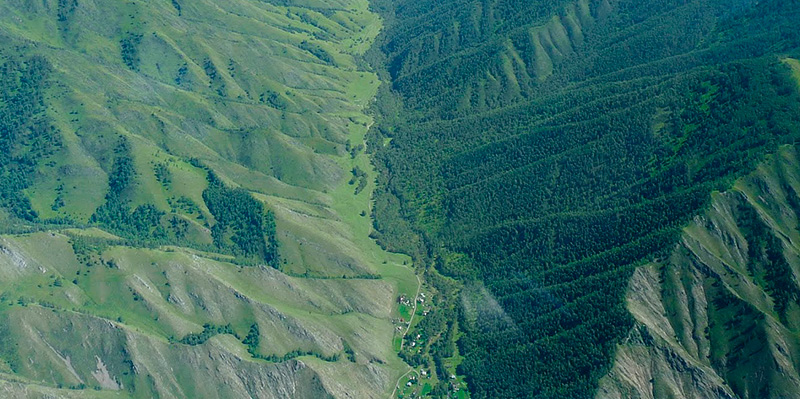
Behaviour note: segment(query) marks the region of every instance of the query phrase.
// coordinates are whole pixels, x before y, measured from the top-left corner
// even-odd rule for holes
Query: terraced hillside
[[[797,72],[783,58],[798,55],[800,37],[793,21],[800,15],[797,1],[670,0],[450,1],[375,2],[387,25],[378,50],[370,54],[375,65],[385,65],[382,76],[393,84],[379,89],[380,118],[370,137],[381,174],[376,206],[376,235],[385,246],[406,251],[436,267],[426,271],[426,280],[448,292],[449,303],[439,308],[451,321],[423,334],[439,339],[422,350],[407,350],[403,357],[435,365],[441,379],[454,370],[465,378],[473,397],[594,398],[600,380],[613,368],[618,344],[630,336],[639,316],[626,301],[626,288],[639,267],[670,256],[693,218],[715,204],[710,193],[727,189],[783,143],[795,144],[800,134],[800,99],[792,74]],[[729,350],[740,349],[737,334],[759,333],[781,324],[776,317],[768,327],[727,323],[709,331],[715,348],[711,360],[698,358],[714,367],[719,392],[745,397],[763,397],[762,386],[778,398],[797,373],[790,367],[756,367],[770,362],[768,355],[748,363],[730,357]],[[753,270],[754,277],[782,311],[754,304],[763,313],[785,312],[789,319],[795,302],[794,276],[783,262],[780,271]],[[625,381],[620,398],[633,391],[649,398],[645,378],[629,366],[614,377]],[[774,259],[785,241],[765,238],[771,252]],[[656,390],[657,398],[693,391],[668,388]],[[692,316],[668,307],[669,321]],[[692,346],[690,338],[677,331],[679,345]],[[437,386],[437,393],[453,392],[450,382]],[[726,307],[724,318],[744,318]],[[675,373],[686,368],[670,363]],[[765,382],[784,371],[787,376]],[[785,281],[773,285],[777,274]]]
[[[384,252],[368,237],[372,170],[364,149],[364,137],[372,119],[363,112],[379,85],[378,77],[357,61],[379,32],[382,23],[364,0],[226,1],[145,0],[141,1],[45,0],[0,2],[0,138],[5,149],[0,162],[0,397],[385,397],[407,367],[393,350],[398,295],[414,295],[419,285],[404,256]]]

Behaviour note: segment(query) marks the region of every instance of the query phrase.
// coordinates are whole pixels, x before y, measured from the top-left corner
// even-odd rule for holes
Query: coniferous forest
[[[800,137],[800,95],[783,58],[799,54],[800,32],[793,26],[800,15],[800,3],[788,1],[495,1],[375,2],[389,23],[372,58],[392,84],[378,93],[379,122],[370,133],[380,177],[374,224],[382,244],[437,264],[437,271],[467,287],[480,280],[508,318],[465,311],[457,295],[451,300],[460,315],[458,349],[465,358],[459,367],[475,397],[593,398],[599,378],[609,371],[615,348],[634,325],[623,301],[628,281],[637,265],[664,256],[678,241],[682,227],[709,205],[711,191],[724,190],[782,144],[794,144]]]

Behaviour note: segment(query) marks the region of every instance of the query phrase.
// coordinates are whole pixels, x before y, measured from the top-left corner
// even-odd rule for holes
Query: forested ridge
[[[275,234],[275,225],[274,216],[271,211],[265,211],[263,204],[254,199],[246,190],[227,187],[213,172],[209,171],[208,176],[209,186],[203,193],[203,197],[210,211],[214,215],[216,222],[211,231],[214,242],[218,248],[227,249],[233,244],[232,252],[247,257],[252,257],[265,262],[273,267],[278,268],[278,244]]]
[[[438,266],[425,274],[431,282],[446,281],[438,272],[459,280],[463,298],[479,281],[499,304],[503,317],[467,311],[456,293],[442,307],[459,316],[458,352],[465,357],[459,367],[475,397],[592,398],[598,379],[608,371],[615,346],[634,325],[622,298],[632,272],[638,265],[662,255],[674,245],[683,226],[706,206],[713,190],[724,190],[782,143],[796,143],[800,135],[800,97],[783,58],[798,56],[800,34],[794,25],[800,14],[798,2],[698,0],[692,1],[447,1],[374,2],[388,23],[380,43],[369,56],[390,84],[382,87],[374,110],[380,118],[371,131],[370,145],[380,176],[375,198],[375,235],[384,246],[414,254],[420,261]],[[776,279],[770,289],[783,305],[798,296]],[[454,355],[441,346],[425,354],[435,359]],[[765,242],[767,257],[775,255],[774,243]],[[778,259],[771,270],[787,269]],[[452,324],[439,327],[452,336]]]

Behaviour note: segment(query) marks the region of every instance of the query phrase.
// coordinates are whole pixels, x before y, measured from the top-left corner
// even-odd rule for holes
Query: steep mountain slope
[[[798,246],[799,200],[798,196],[800,163],[796,147],[787,146],[760,166],[756,172],[738,182],[732,190],[714,194],[710,208],[685,228],[680,243],[667,258],[637,269],[630,282],[626,296],[629,309],[637,321],[636,326],[618,350],[612,371],[600,384],[599,398],[637,398],[660,397],[704,398],[715,397],[746,398],[786,398],[800,395],[799,319],[800,313],[798,275],[800,268]]]
[[[797,78],[800,73],[800,2],[775,0],[167,0],[10,0],[0,3],[0,231],[0,397],[311,397],[475,397],[480,398],[699,397],[795,397],[800,376],[800,300],[798,243],[800,102]],[[386,250],[408,253],[425,284],[415,277],[407,257]]]
[[[612,366],[617,344],[627,337],[636,323],[625,303],[626,288],[636,269],[672,251],[685,225],[710,205],[710,192],[725,190],[783,143],[795,143],[800,133],[800,97],[783,57],[798,54],[800,37],[793,21],[800,15],[798,2],[772,1],[694,0],[486,1],[450,0],[434,2],[417,1],[375,2],[388,24],[372,63],[386,66],[382,76],[394,85],[379,89],[380,118],[371,137],[381,175],[375,226],[382,244],[407,252],[435,267],[426,271],[427,280],[450,294],[441,312],[458,323],[440,323],[438,332],[424,331],[442,341],[421,351],[408,350],[404,357],[434,364],[441,379],[457,364],[474,397],[593,398],[600,380]],[[747,384],[759,386],[748,365],[731,373],[748,380]],[[448,382],[438,386],[439,395],[454,388]]]
[[[41,2],[7,1],[0,3],[0,141],[5,149],[0,166],[0,396],[58,397],[384,397],[407,367],[393,349],[397,296],[415,294],[419,285],[404,256],[383,252],[369,237],[369,200],[374,184],[363,143],[371,118],[363,112],[380,82],[357,61],[380,30],[380,21],[364,1],[135,1],[49,0]]]

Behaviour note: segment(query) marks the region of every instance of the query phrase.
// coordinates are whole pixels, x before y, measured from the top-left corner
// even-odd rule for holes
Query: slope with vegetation
[[[685,228],[678,245],[665,257],[637,269],[630,281],[626,295],[627,306],[637,322],[617,351],[613,369],[601,382],[597,398],[660,397],[705,398],[710,397],[743,398],[786,398],[800,396],[800,323],[800,266],[798,254],[800,205],[798,172],[800,165],[796,146],[786,146],[766,160],[755,172],[736,182],[732,189],[712,195],[711,206]]]
[[[800,96],[784,57],[798,55],[800,36],[794,22],[800,14],[797,1],[659,0],[451,1],[375,1],[375,8],[385,17],[387,28],[370,56],[374,65],[384,65],[382,77],[393,84],[380,88],[375,111],[380,116],[369,138],[380,174],[375,206],[377,238],[386,247],[415,255],[429,283],[441,292],[438,310],[445,317],[424,334],[435,339],[418,355],[417,362],[441,365],[435,396],[454,390],[446,373],[456,364],[474,397],[586,398],[596,395],[599,380],[611,369],[617,346],[636,324],[625,302],[627,284],[639,266],[668,255],[681,238],[682,228],[711,205],[711,191],[724,190],[782,144],[800,139]],[[776,311],[790,317],[796,298],[788,265],[779,259],[783,240],[758,231],[761,263],[751,271],[777,303]],[[739,363],[719,375],[720,386],[740,378],[760,387],[752,364]],[[750,388],[731,387],[739,396],[758,397]],[[734,333],[712,331],[715,341],[722,343]],[[744,334],[751,327],[737,324],[725,327]],[[725,363],[727,350],[720,349],[713,361]]]
[[[382,23],[363,0],[285,1],[225,1],[141,0],[137,1],[51,0],[40,2],[11,1],[0,4],[0,123],[0,177],[0,397],[345,397],[385,397],[408,366],[393,351],[397,296],[415,294],[418,284],[404,256],[384,252],[369,237],[369,200],[374,184],[363,142],[371,119],[364,111],[380,82],[359,60],[379,31]],[[360,171],[358,184],[348,184],[351,169]]]

